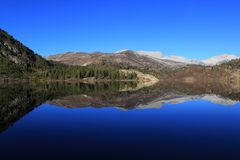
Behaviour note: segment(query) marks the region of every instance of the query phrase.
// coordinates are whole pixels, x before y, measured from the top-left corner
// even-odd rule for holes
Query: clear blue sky
[[[224,53],[231,53],[240,56],[240,1],[235,0],[11,0],[1,0],[0,28],[4,29],[36,52],[44,56],[70,51],[86,51],[90,52],[94,51],[111,52],[126,48],[134,50],[158,50],[163,52],[167,55],[175,55],[184,56],[188,58],[201,59]]]

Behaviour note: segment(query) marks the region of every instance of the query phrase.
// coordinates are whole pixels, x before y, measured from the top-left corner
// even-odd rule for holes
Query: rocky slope
[[[45,63],[46,61],[45,59],[35,53],[30,49],[18,41],[16,40],[6,32],[4,30],[0,29],[0,58],[3,59],[7,60],[12,63],[21,65],[26,66],[36,66],[40,63]]]
[[[49,66],[50,62],[49,62],[43,58],[32,51],[32,50],[25,46],[23,44],[16,40],[6,32],[5,31],[0,29],[0,82],[5,81],[10,81],[22,79],[26,74],[34,72],[41,70],[45,67]]]

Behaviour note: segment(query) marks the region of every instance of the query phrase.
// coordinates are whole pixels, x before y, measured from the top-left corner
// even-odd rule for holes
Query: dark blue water
[[[109,159],[124,159],[169,160],[187,159],[196,160],[235,160],[240,159],[240,104],[225,106],[201,100],[196,100],[178,104],[165,104],[162,108],[154,109],[142,109],[124,110],[108,107],[98,109],[90,107],[76,109],[72,109],[46,104],[41,105],[23,117],[6,130],[0,133],[0,156],[2,160],[21,159],[81,159],[85,160],[90,159],[102,160]]]

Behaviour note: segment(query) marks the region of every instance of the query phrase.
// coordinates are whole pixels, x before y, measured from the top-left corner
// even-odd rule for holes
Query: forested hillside
[[[3,30],[0,29],[0,81],[12,79],[18,79],[23,80],[27,79],[42,80],[63,80],[72,79],[79,80],[89,78],[101,79],[122,80],[136,80],[137,76],[135,73],[132,73],[127,75],[119,73],[119,69],[113,67],[109,67],[97,68],[93,66],[92,67],[78,66],[70,66],[66,65],[56,62],[49,61],[40,56],[30,49],[22,44],[22,43],[14,39],[13,37]]]
[[[101,80],[136,80],[137,78],[137,74],[135,73],[124,74],[119,71],[119,69],[113,67],[99,68],[92,67],[74,66],[69,66],[62,64],[54,64],[53,66],[42,72],[39,72],[33,75],[37,78],[43,78],[47,80],[82,80],[90,78],[93,78],[97,80],[103,79]]]

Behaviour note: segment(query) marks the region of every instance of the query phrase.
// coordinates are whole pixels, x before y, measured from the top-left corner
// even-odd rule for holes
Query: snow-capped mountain
[[[229,54],[222,55],[213,57],[205,60],[191,60],[183,57],[177,56],[165,56],[162,52],[158,51],[134,51],[125,49],[123,50],[117,51],[113,53],[105,53],[97,52],[93,53],[77,52],[70,52],[47,57],[47,59],[64,63],[68,65],[78,65],[82,66],[91,65],[100,65],[111,66],[130,67],[147,68],[151,68],[157,70],[165,68],[174,69],[183,67],[187,65],[196,65],[211,66],[223,63],[238,58],[237,56]]]
[[[215,56],[204,60],[193,60],[187,59],[183,57],[174,56],[164,57],[164,59],[168,59],[171,60],[185,63],[190,64],[203,65],[208,66],[212,66],[221,64],[225,62],[231,61],[232,60],[240,58],[235,55],[229,54],[224,54],[222,55]]]
[[[231,60],[239,58],[239,57],[236,56],[231,54],[222,54],[224,55],[215,56],[208,59],[201,61],[206,65],[207,65],[211,66],[220,64],[226,62],[231,61]]]
[[[164,55],[162,52],[158,51],[136,51],[137,54],[145,56],[153,59],[159,61],[167,60],[172,61],[178,62],[186,64],[204,65],[209,66],[217,65],[222,63],[230,61],[234,59],[238,59],[239,57],[235,56],[237,55],[229,54],[225,54],[212,57],[208,59],[202,60],[194,60],[188,59],[184,57],[178,56],[164,56]]]

